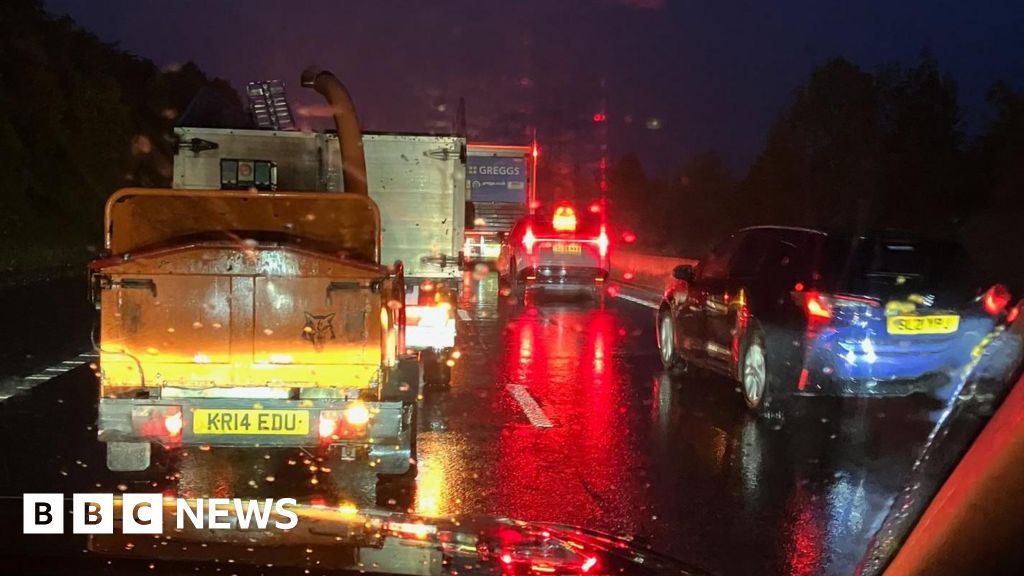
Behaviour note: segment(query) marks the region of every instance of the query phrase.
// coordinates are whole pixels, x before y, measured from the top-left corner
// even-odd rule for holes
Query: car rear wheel
[[[740,374],[741,389],[748,408],[757,412],[767,405],[768,395],[768,383],[767,356],[763,338],[755,334],[750,339],[744,351]]]
[[[683,367],[683,361],[676,350],[674,333],[675,329],[671,316],[667,310],[662,310],[659,315],[659,345],[660,357],[666,370],[675,370]]]
[[[606,289],[603,283],[599,283],[594,286],[592,290],[591,297],[594,303],[600,308],[604,308],[606,303]]]
[[[423,383],[426,388],[445,388],[450,385],[451,377],[451,368],[447,363],[447,358],[445,354],[440,354],[431,349],[427,349],[420,353],[423,370]]]

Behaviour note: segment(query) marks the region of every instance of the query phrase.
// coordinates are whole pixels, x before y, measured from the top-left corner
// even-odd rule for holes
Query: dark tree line
[[[222,80],[212,80],[192,63],[161,71],[154,63],[102,42],[67,19],[47,15],[38,0],[5,0],[0,5],[0,130],[0,199],[0,269],[81,261],[99,246],[103,203],[113,190],[125,186],[165,186],[170,184],[173,151],[172,126],[199,91],[211,89],[239,102],[234,90]]]
[[[1024,95],[999,82],[991,89],[988,99],[994,118],[975,139],[966,138],[954,80],[940,71],[934,60],[926,56],[912,67],[889,65],[870,73],[840,57],[815,68],[806,82],[795,91],[792,102],[770,127],[764,148],[743,179],[732,179],[715,153],[700,153],[686,161],[671,181],[646,178],[636,156],[625,156],[615,166],[612,192],[627,226],[636,227],[641,244],[678,254],[695,255],[738,226],[763,223],[865,229],[899,229],[927,234],[960,237],[988,270],[1004,275],[1024,263],[1017,241],[1024,214],[1021,203],[1024,186]]]

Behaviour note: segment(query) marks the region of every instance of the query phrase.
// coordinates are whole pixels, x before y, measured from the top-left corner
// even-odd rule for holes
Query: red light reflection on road
[[[493,486],[495,495],[492,513],[533,520],[553,520],[634,531],[645,494],[643,477],[636,474],[640,440],[628,419],[628,404],[634,400],[625,368],[615,354],[623,339],[616,316],[609,310],[574,308],[546,308],[532,314],[528,311],[510,321],[505,332],[506,342],[502,370],[504,383],[524,386],[554,424],[554,428],[537,428],[527,423],[520,408],[508,394],[497,408],[507,414],[508,425],[500,433]]]
[[[790,542],[785,544],[785,553],[788,557],[789,573],[795,576],[802,576],[818,573],[822,566],[822,548],[823,534],[813,511],[819,507],[812,500],[812,496],[804,485],[798,483],[795,487],[790,503],[790,511],[788,515],[792,520],[792,524],[789,528]]]

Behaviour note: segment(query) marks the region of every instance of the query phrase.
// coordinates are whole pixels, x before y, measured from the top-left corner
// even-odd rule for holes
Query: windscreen
[[[678,0],[192,1],[0,0],[0,572],[264,574],[346,573],[627,576],[663,573],[662,556],[682,560],[674,575],[879,576],[919,533],[939,544],[899,574],[1023,574],[1024,479],[995,490],[972,480],[946,498],[937,496],[960,465],[976,479],[1008,470],[968,454],[996,429],[995,443],[1024,448],[1022,357],[1024,333],[1024,1],[699,2]],[[152,495],[193,528],[134,534],[119,520],[91,539],[82,516],[93,498]],[[267,504],[302,510],[295,527],[261,526]],[[927,523],[922,512],[940,504],[955,510]],[[998,566],[1002,543],[1017,564]],[[975,516],[983,530],[957,524]]]

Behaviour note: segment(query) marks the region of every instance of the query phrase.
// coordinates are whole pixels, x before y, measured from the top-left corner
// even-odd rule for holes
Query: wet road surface
[[[851,574],[929,431],[934,408],[917,398],[802,402],[785,420],[756,419],[748,414],[733,384],[706,374],[668,375],[662,372],[654,341],[652,310],[621,299],[610,300],[603,310],[582,302],[538,302],[527,307],[499,304],[495,277],[466,286],[458,345],[463,352],[449,390],[425,392],[420,411],[419,472],[411,508],[424,514],[482,513],[583,525],[642,538],[657,549],[718,574]],[[320,462],[299,450],[200,450],[157,455],[155,467],[146,473],[116,474],[105,469],[103,446],[95,441],[96,384],[89,366],[81,366],[0,402],[0,496],[12,501],[25,492],[154,491],[184,496],[295,497],[302,501],[375,505],[375,478],[338,462]]]

